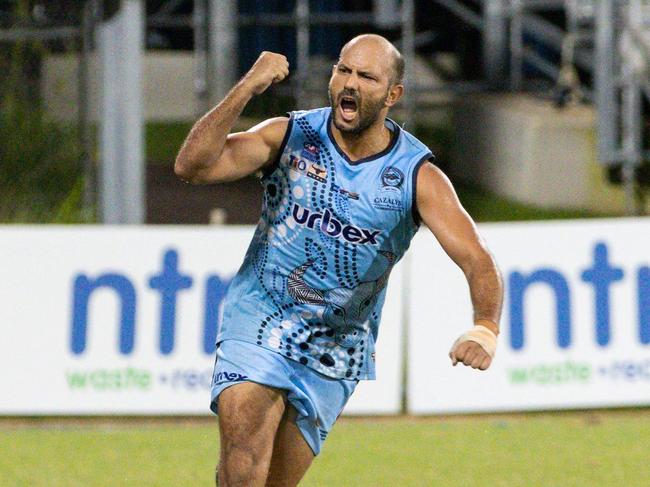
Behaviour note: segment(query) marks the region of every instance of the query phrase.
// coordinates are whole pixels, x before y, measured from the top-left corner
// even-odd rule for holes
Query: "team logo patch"
[[[404,180],[404,175],[402,171],[393,166],[389,166],[381,173],[381,183],[376,194],[373,199],[373,206],[378,209],[390,211],[402,211],[403,207],[403,193],[402,188]]]
[[[393,166],[388,166],[382,173],[381,177],[382,185],[385,187],[399,188],[402,186],[404,179],[404,175],[401,170]]]
[[[303,145],[303,149],[300,156],[312,162],[319,162],[319,154],[320,150],[318,146],[311,143],[305,142]]]

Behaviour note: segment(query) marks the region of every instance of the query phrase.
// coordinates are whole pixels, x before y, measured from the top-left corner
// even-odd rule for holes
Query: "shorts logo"
[[[381,184],[376,195],[373,199],[373,206],[378,209],[392,211],[402,211],[403,207],[402,198],[402,187],[404,180],[404,175],[401,170],[393,166],[389,166],[381,173]]]
[[[239,373],[219,372],[214,376],[213,385],[222,382],[236,382],[243,381],[248,379],[248,377]]]
[[[357,244],[370,244],[377,245],[376,237],[380,234],[380,230],[366,229],[347,224],[341,222],[327,209],[322,213],[313,212],[306,208],[294,203],[292,214],[297,224],[313,229],[317,226],[317,221],[320,220],[318,227],[320,231],[332,237],[340,237],[347,242]]]
[[[332,184],[332,190],[341,194],[349,199],[359,200],[359,193],[357,193],[346,190],[335,184]]]
[[[313,162],[319,162],[319,153],[320,151],[317,145],[306,142],[303,145],[303,149],[301,153],[301,157]]]
[[[307,162],[303,159],[296,157],[293,155],[289,155],[289,167],[293,170],[322,183],[326,182],[327,174],[327,170],[324,168],[316,164]]]

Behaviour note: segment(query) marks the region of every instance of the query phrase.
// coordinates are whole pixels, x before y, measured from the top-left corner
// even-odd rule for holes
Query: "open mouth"
[[[350,96],[343,96],[340,101],[339,106],[342,118],[348,122],[352,121],[357,115],[357,104],[356,99]]]

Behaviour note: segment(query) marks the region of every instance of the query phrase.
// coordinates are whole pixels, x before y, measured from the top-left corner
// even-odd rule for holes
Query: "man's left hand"
[[[453,366],[460,362],[475,369],[485,370],[490,366],[496,352],[497,336],[489,327],[478,324],[470,330],[459,337],[454,343],[449,354]]]
[[[486,370],[491,364],[492,358],[478,343],[471,341],[464,341],[459,343],[450,351],[449,355],[452,361],[452,365],[456,366],[459,362],[467,366],[470,366],[475,369]]]

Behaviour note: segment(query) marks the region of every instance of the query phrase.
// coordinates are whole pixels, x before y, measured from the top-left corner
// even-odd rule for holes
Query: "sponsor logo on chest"
[[[327,169],[314,163],[306,161],[291,154],[289,157],[289,166],[291,170],[298,172],[310,178],[322,183],[325,183],[327,178]]]
[[[349,199],[359,200],[359,193],[349,191],[343,188],[336,184],[332,183],[331,187],[333,192],[337,192],[345,197]]]
[[[322,213],[311,210],[294,203],[292,214],[294,219],[298,225],[312,229],[318,228],[323,233],[335,238],[341,238],[346,242],[363,245],[368,244],[377,245],[376,237],[380,234],[380,230],[368,229],[358,227],[354,225],[344,223],[339,221],[329,209],[325,209]]]

